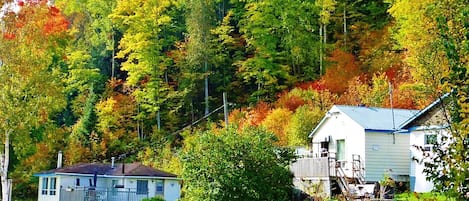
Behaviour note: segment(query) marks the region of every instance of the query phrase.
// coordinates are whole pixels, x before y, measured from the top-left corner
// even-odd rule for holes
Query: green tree
[[[442,81],[446,89],[451,92],[451,100],[443,103],[449,105],[451,118],[450,135],[441,135],[441,142],[436,145],[435,149],[436,153],[432,157],[434,162],[426,164],[426,172],[431,179],[435,184],[435,188],[439,191],[444,192],[460,200],[467,200],[469,193],[469,181],[467,180],[469,173],[466,171],[469,167],[469,161],[467,157],[469,153],[469,101],[466,96],[469,92],[468,74],[469,64],[469,7],[465,6],[466,1],[454,1],[446,0],[437,3],[433,9],[437,9],[438,13],[436,17],[439,32],[438,37],[442,41],[448,62],[450,70],[449,74]]]
[[[292,150],[279,148],[273,145],[275,142],[275,137],[264,130],[257,128],[248,128],[241,130],[234,128],[227,128],[229,129],[207,131],[187,142],[181,156],[183,171],[182,177],[185,183],[185,200],[223,200],[228,201],[233,200],[290,200],[289,195],[292,189],[292,176],[288,167],[293,158],[293,154]]]
[[[141,122],[142,127],[138,129],[140,139],[144,138],[148,135],[142,131],[151,129],[156,119],[157,129],[161,129],[160,116],[164,108],[169,113],[175,112],[182,105],[179,101],[185,93],[184,89],[177,91],[175,86],[169,82],[167,74],[172,66],[172,60],[164,53],[171,49],[175,39],[170,30],[173,22],[170,13],[171,9],[177,6],[177,2],[170,0],[153,0],[149,1],[143,0],[134,1],[128,0],[119,0],[116,7],[110,16],[118,26],[119,30],[123,31],[123,36],[119,43],[119,50],[117,53],[117,58],[123,59],[122,70],[127,71],[126,85],[132,87],[133,93],[136,99],[138,114],[136,118]]]
[[[293,114],[287,129],[288,141],[288,146],[305,146],[309,144],[311,139],[308,136],[309,134],[319,122],[322,117],[323,111],[321,111],[319,107],[315,107],[311,105],[303,105],[296,109],[295,113]]]
[[[445,51],[443,47],[443,42],[439,36],[439,32],[435,16],[439,16],[442,12],[451,11],[447,8],[438,5],[440,1],[430,0],[420,0],[411,2],[403,0],[392,1],[392,5],[388,11],[394,18],[396,22],[394,29],[393,37],[398,43],[400,49],[404,50],[406,55],[405,62],[414,69],[410,72],[417,83],[422,83],[425,88],[421,89],[426,92],[428,96],[433,96],[436,98],[435,94],[441,93],[442,88],[439,80],[446,76],[449,71],[447,58],[445,56]],[[448,6],[454,6],[454,3],[448,3]]]
[[[49,116],[53,113],[62,109],[65,105],[65,98],[62,93],[63,89],[61,66],[59,61],[54,59],[64,57],[65,33],[68,23],[57,8],[47,6],[45,2],[34,4],[24,4],[18,13],[6,11],[2,19],[4,26],[0,40],[0,46],[2,50],[0,54],[0,94],[0,130],[3,143],[0,164],[0,174],[2,190],[2,200],[9,200],[9,190],[8,175],[11,157],[10,152],[10,142],[13,151],[23,156],[28,156],[19,144],[31,142],[30,130],[36,128],[49,121]]]
[[[243,34],[247,47],[246,54],[246,59],[234,63],[238,66],[238,76],[250,87],[251,95],[251,102],[255,102],[261,99],[271,100],[275,94],[289,87],[295,79],[306,80],[310,80],[315,78],[318,72],[317,63],[318,53],[315,49],[318,43],[318,37],[311,33],[316,31],[318,21],[312,20],[318,18],[319,10],[316,5],[306,1],[295,1],[291,2],[278,0],[270,1],[249,1],[246,6],[246,11],[239,23],[239,31]]]
[[[211,31],[215,26],[216,22],[216,13],[215,8],[216,2],[212,0],[188,0],[187,5],[188,13],[186,19],[186,24],[188,33],[187,56],[188,63],[192,69],[191,73],[202,75],[204,82],[204,101],[205,105],[204,113],[206,116],[209,112],[209,78],[210,72],[209,67],[211,64],[210,57],[213,56],[212,37]],[[196,82],[201,79],[196,79],[191,82]]]
[[[70,33],[74,36],[73,45],[68,47],[69,56],[68,57],[68,62],[73,63],[83,61],[86,57],[86,64],[80,67],[87,69],[94,69],[99,70],[101,74],[107,77],[119,77],[118,72],[117,63],[114,58],[117,41],[118,41],[120,36],[114,27],[112,21],[108,16],[116,6],[117,2],[116,0],[103,1],[95,0],[78,0],[74,1],[60,0],[56,0],[57,6],[64,8],[64,12],[69,16],[71,23]],[[106,81],[101,80],[101,84]]]

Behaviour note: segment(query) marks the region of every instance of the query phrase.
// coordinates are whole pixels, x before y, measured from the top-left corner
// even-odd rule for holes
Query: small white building
[[[312,140],[312,156],[319,157],[332,156],[337,160],[349,177],[354,178],[357,162],[360,169],[363,170],[365,181],[369,183],[380,181],[386,172],[397,181],[409,181],[410,169],[410,157],[409,143],[410,138],[408,132],[396,132],[400,125],[412,117],[417,114],[418,110],[392,109],[357,106],[334,105],[329,111],[309,136]]]
[[[145,166],[139,163],[121,164],[84,163],[68,167],[60,167],[56,169],[44,171],[34,175],[39,177],[38,201],[63,201],[86,200],[104,200],[108,201],[121,200],[132,200],[139,201],[145,198],[150,198],[159,196],[163,198],[167,201],[177,201],[180,197],[181,181],[176,175]]]
[[[422,110],[413,117],[404,122],[400,127],[410,132],[410,147],[411,153],[410,174],[410,190],[414,192],[430,192],[433,188],[433,183],[427,180],[426,174],[424,172],[424,162],[432,162],[428,157],[424,157],[424,154],[428,156],[432,154],[434,144],[439,140],[441,135],[449,135],[449,131],[448,128],[450,124],[450,119],[449,121],[450,114],[444,108],[445,101],[449,94],[446,94]]]

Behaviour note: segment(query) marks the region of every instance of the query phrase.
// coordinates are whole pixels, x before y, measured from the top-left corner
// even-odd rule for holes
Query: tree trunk
[[[9,201],[10,196],[9,195],[10,191],[9,190],[8,176],[9,156],[9,139],[10,131],[5,131],[5,138],[4,147],[5,149],[3,154],[1,154],[0,163],[0,177],[2,188],[2,201]]]
[[[346,4],[344,4],[343,17],[343,24],[344,28],[343,26],[344,31],[343,29],[344,33],[344,46],[346,51],[347,49],[347,29],[346,14]]]
[[[209,96],[208,79],[208,64],[207,60],[205,60],[204,65],[205,77],[204,81],[205,95],[205,115],[208,115],[209,113]]]
[[[322,38],[323,30],[322,32],[323,27],[322,23],[320,23],[319,36],[319,56],[320,64],[319,71],[319,75],[322,76],[323,66],[323,58],[322,54],[323,50],[322,45]]]

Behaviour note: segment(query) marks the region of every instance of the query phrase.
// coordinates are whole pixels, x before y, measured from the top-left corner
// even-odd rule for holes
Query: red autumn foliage
[[[418,108],[418,105],[414,99],[415,95],[409,90],[402,90],[394,89],[392,93],[393,104],[393,108],[408,109],[420,109],[422,108]],[[384,107],[390,108],[391,106],[390,99],[389,101],[385,101],[385,102],[383,106]]]
[[[330,92],[337,93],[342,93],[346,91],[348,82],[350,80],[354,77],[361,74],[354,55],[343,51],[339,49],[335,49],[331,54],[328,60],[334,63],[332,66],[327,69],[325,75],[321,78],[323,81],[325,86]]]
[[[265,118],[266,118],[269,113],[271,108],[269,104],[265,102],[261,102],[257,104],[256,107],[248,112],[247,117],[248,120],[250,125],[252,125],[256,126],[260,125]]]
[[[44,33],[47,35],[59,33],[63,32],[68,29],[69,25],[69,22],[61,12],[60,10],[53,6],[52,5],[49,9],[49,15],[46,22],[44,26]]]
[[[394,82],[397,77],[398,79],[398,77],[400,73],[400,66],[393,66],[391,67],[384,72],[389,81]]]
[[[317,91],[321,91],[326,90],[326,86],[325,86],[323,81],[322,80],[318,80],[313,82],[308,82],[297,84],[296,87],[301,89],[306,90],[313,89]]]
[[[3,38],[8,40],[12,40],[16,38],[15,34],[11,33],[7,33],[9,32],[3,34]]]
[[[305,104],[305,101],[300,97],[293,95],[289,95],[288,92],[283,92],[279,97],[275,105],[276,105],[277,108],[284,108],[289,110],[293,112],[299,107]]]

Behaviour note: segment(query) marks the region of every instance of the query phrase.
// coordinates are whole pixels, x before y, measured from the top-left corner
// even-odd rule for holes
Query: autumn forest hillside
[[[183,171],[178,155],[188,141],[197,141],[198,133],[207,130],[216,130],[224,127],[223,110],[218,110],[223,104],[223,93],[227,94],[230,109],[229,122],[231,127],[241,128],[253,126],[263,128],[274,134],[278,140],[274,145],[287,146],[308,145],[307,135],[333,104],[362,105],[373,107],[385,107],[421,109],[451,89],[465,92],[469,56],[468,29],[469,13],[466,2],[461,0],[179,0],[15,0],[4,1],[0,16],[2,20],[0,85],[0,128],[3,139],[10,140],[10,154],[9,177],[14,178],[13,195],[17,197],[34,197],[37,193],[37,179],[31,174],[55,167],[57,151],[63,150],[65,165],[87,162],[109,161],[113,156],[127,162],[140,161],[148,165],[179,174]]]

